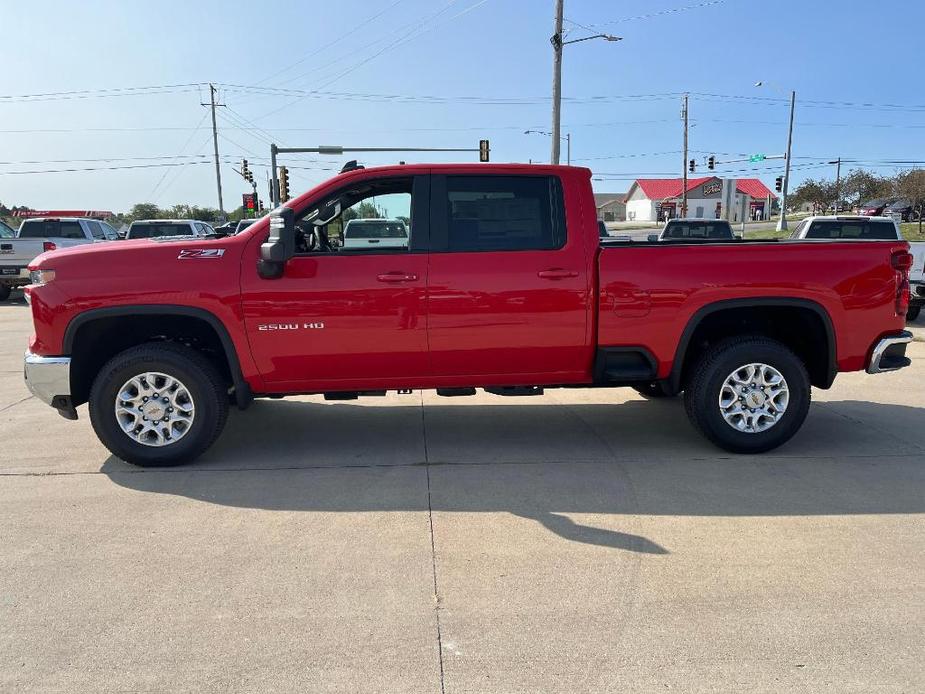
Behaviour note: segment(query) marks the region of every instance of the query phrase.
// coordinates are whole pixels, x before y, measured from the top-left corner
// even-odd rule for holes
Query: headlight
[[[55,276],[55,270],[51,269],[39,269],[30,271],[30,285],[35,286],[42,286],[54,280]]]

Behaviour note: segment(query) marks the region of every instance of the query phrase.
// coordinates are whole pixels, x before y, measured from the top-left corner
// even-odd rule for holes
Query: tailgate
[[[0,267],[5,269],[0,270],[0,274],[17,274],[7,271],[11,267],[24,268],[37,256],[44,252],[44,243],[42,239],[2,239],[0,243]]]
[[[910,244],[910,250],[914,257],[913,265],[910,272],[910,280],[914,282],[925,282],[925,242],[915,242]]]

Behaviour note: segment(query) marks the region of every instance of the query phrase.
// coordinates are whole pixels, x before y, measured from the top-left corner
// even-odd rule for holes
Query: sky
[[[226,210],[236,207],[249,187],[232,169],[246,156],[264,197],[271,141],[283,146],[431,147],[476,148],[480,138],[490,138],[492,162],[549,161],[550,137],[523,130],[550,130],[553,0],[352,0],[254,3],[235,0],[34,2],[0,0],[4,29],[0,51],[0,203],[44,209],[106,209],[122,212],[139,202],[217,206],[207,83],[217,84],[219,148]],[[591,167],[597,192],[624,192],[635,178],[682,175],[681,93],[690,93],[690,149],[703,175],[706,155],[716,154],[718,175],[759,177],[772,186],[784,162],[722,163],[751,154],[782,154],[786,147],[789,90],[797,93],[791,187],[807,177],[834,177],[833,158],[844,158],[843,172],[862,166],[888,175],[912,165],[894,162],[925,161],[925,96],[917,95],[922,47],[916,28],[925,22],[925,3],[911,1],[791,0],[763,3],[750,0],[565,0],[566,41],[602,32],[622,37],[621,42],[590,40],[564,46],[562,132],[571,134],[572,164]],[[349,157],[370,165],[408,161],[478,161],[476,152],[280,157],[289,166],[292,192],[301,192],[332,176]]]

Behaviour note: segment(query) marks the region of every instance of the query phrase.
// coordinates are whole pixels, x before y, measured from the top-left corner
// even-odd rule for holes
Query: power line
[[[705,2],[667,9],[629,17],[590,24],[589,27],[596,27],[607,26],[627,22],[644,20],[688,11],[723,4],[727,0],[709,0]]]
[[[67,100],[94,98],[102,98],[145,95],[188,92],[196,91],[204,83],[186,83],[171,85],[159,85],[143,87],[124,87],[39,93],[34,94],[0,95],[0,103],[10,103],[40,101]]]
[[[427,27],[426,23],[437,17],[459,0],[451,0],[442,9],[430,15],[419,24],[415,24],[413,28],[397,39],[380,50],[343,71],[334,77],[324,82],[318,89],[323,89],[388,51],[404,44],[426,32],[450,22],[485,4],[489,0],[480,0],[462,11],[451,17],[445,22]],[[305,96],[296,99],[291,102],[258,117],[257,120],[261,120],[300,102]]]

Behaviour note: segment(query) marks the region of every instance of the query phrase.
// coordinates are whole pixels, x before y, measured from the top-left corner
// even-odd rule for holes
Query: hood
[[[43,253],[36,257],[29,265],[30,269],[52,268],[63,263],[69,265],[86,262],[96,267],[96,260],[117,263],[124,259],[142,260],[150,254],[150,260],[172,257],[176,258],[179,254],[177,249],[206,249],[218,246],[227,248],[229,238],[210,239],[199,237],[176,237],[172,238],[105,241],[63,248]]]

